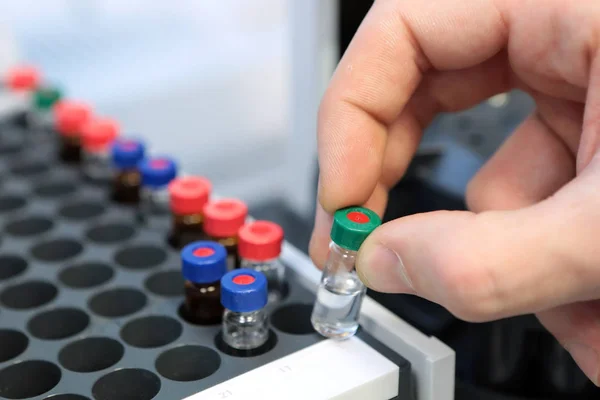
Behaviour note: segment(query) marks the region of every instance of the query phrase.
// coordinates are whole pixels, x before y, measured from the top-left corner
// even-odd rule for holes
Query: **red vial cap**
[[[17,91],[27,91],[36,89],[39,86],[41,79],[39,72],[35,67],[25,65],[16,67],[8,71],[5,78],[5,84],[11,89]]]
[[[97,151],[106,149],[119,135],[119,126],[116,121],[108,118],[94,118],[87,121],[82,127],[81,132],[82,146],[85,150],[92,151]]]
[[[175,178],[169,185],[168,188],[170,196],[170,203],[172,212],[179,215],[197,214],[202,213],[205,205],[208,201],[212,189],[212,185],[210,181],[202,177],[191,176]]]
[[[255,221],[242,226],[238,233],[239,242],[238,243],[238,250],[240,257],[247,259],[261,261],[269,260],[279,257],[281,253],[283,240],[284,236],[284,232],[280,225],[269,221]]]
[[[76,136],[80,134],[83,127],[89,120],[92,116],[91,109],[85,104],[73,101],[61,101],[54,107],[54,111],[56,123],[56,128],[59,133],[64,136]]]
[[[203,209],[204,217],[204,230],[208,235],[221,238],[232,237],[236,236],[240,227],[244,224],[247,217],[248,211],[247,205],[242,201],[235,199],[223,199],[207,203]]]

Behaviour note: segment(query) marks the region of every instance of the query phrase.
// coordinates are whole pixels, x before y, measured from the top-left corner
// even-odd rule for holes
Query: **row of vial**
[[[86,177],[95,181],[112,182],[112,198],[119,203],[137,205],[141,222],[152,226],[152,215],[172,213],[172,227],[168,237],[169,244],[182,250],[182,272],[185,278],[185,311],[189,319],[201,323],[217,323],[222,319],[225,342],[236,349],[246,349],[262,345],[268,336],[267,321],[263,308],[280,300],[285,290],[284,266],[279,261],[284,231],[276,224],[266,221],[247,222],[247,206],[235,198],[210,201],[211,183],[202,177],[179,177],[175,161],[167,157],[146,157],[145,145],[140,140],[120,138],[118,123],[110,119],[92,116],[89,106],[79,102],[62,100],[58,90],[40,85],[40,80],[35,69],[23,67],[13,70],[5,80],[5,85],[15,91],[33,93],[33,114],[29,119],[38,125],[50,124],[59,136],[59,158],[68,163],[83,163],[82,170]],[[334,213],[329,254],[322,276],[312,314],[311,322],[316,331],[329,338],[344,339],[356,334],[359,324],[359,314],[366,289],[354,270],[357,252],[368,235],[382,223],[377,214],[364,207],[347,207]]]

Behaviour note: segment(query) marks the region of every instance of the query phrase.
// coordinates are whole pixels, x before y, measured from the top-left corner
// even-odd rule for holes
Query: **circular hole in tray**
[[[137,245],[124,248],[118,251],[115,256],[115,261],[122,266],[129,269],[142,269],[151,268],[157,266],[165,261],[167,257],[167,253],[162,249],[158,247],[150,245]]]
[[[34,193],[40,197],[49,198],[54,198],[68,195],[73,193],[77,190],[77,186],[71,182],[63,181],[57,181],[55,182],[43,183],[39,185],[34,189]]]
[[[9,212],[14,211],[23,207],[26,205],[26,201],[23,197],[12,195],[6,195],[4,196],[0,196],[0,213],[5,213]]]
[[[248,357],[253,357],[265,354],[274,348],[277,344],[278,340],[277,336],[273,330],[269,330],[269,337],[267,341],[261,346],[255,349],[247,350],[239,350],[231,347],[223,341],[221,330],[216,336],[215,339],[215,344],[218,349],[222,352],[226,354],[231,356],[243,358]]]
[[[124,346],[118,341],[114,339],[103,337],[88,337],[69,344],[62,349],[59,354],[59,361],[62,366],[67,369],[75,372],[86,373],[100,371],[113,366],[121,360],[124,354]]]
[[[35,308],[46,304],[54,300],[58,293],[58,289],[53,285],[47,282],[35,280],[32,280],[7,287],[0,295],[0,302],[8,308],[23,310]]]
[[[34,246],[31,250],[32,255],[39,260],[49,262],[57,262],[66,260],[79,254],[84,249],[81,243],[75,240],[69,239],[55,239],[52,240],[41,242]]]
[[[155,273],[145,280],[145,285],[146,289],[155,294],[160,296],[171,297],[176,297],[182,295],[184,292],[184,280],[180,270],[171,270],[167,271],[163,271]]]
[[[118,243],[129,239],[133,237],[136,231],[133,227],[127,224],[115,223],[106,224],[93,227],[87,231],[86,236],[92,241],[103,244]]]
[[[63,217],[72,220],[79,221],[97,217],[101,215],[105,212],[105,207],[101,204],[93,202],[79,202],[68,204],[60,208],[58,212]]]
[[[10,329],[0,329],[0,363],[10,360],[18,356],[24,352],[28,346],[29,340],[26,335],[18,331]]]
[[[285,333],[298,335],[311,334],[315,332],[310,319],[312,312],[312,305],[304,304],[289,304],[281,307],[274,311],[271,317],[271,322],[272,326]]]
[[[83,289],[90,288],[101,285],[109,281],[114,275],[114,270],[108,265],[98,262],[86,262],[68,267],[59,274],[59,280],[66,286],[77,289]]]
[[[57,395],[53,395],[49,397],[47,397],[43,400],[90,400],[89,398],[81,395],[73,394],[59,394]]]
[[[26,270],[27,266],[27,262],[22,258],[18,256],[14,255],[0,255],[0,281],[6,280],[21,274]]]
[[[26,326],[31,335],[40,339],[49,340],[54,340],[63,339],[78,334],[89,326],[90,318],[85,312],[75,308],[59,308],[42,312],[31,318]]]
[[[3,140],[0,144],[0,155],[4,155],[6,156],[16,154],[23,150],[24,146],[23,142],[22,141],[12,140]]]
[[[126,324],[121,331],[121,338],[128,344],[135,347],[144,348],[153,348],[163,346],[173,342],[179,338],[183,329],[182,325],[176,320],[172,318],[164,316],[148,316],[142,318],[136,319]]]
[[[128,288],[116,288],[97,294],[90,299],[89,304],[90,309],[95,313],[104,317],[113,318],[126,316],[134,313],[140,310],[146,305],[147,299],[145,294],[139,290]]]
[[[15,166],[11,169],[12,173],[20,177],[26,177],[35,175],[46,172],[49,168],[48,164],[40,162],[34,162],[30,163],[23,164]]]
[[[96,381],[92,388],[92,394],[95,400],[152,400],[159,393],[161,386],[160,378],[150,371],[142,369],[121,369],[110,373],[102,377]]]
[[[11,365],[0,371],[0,397],[11,399],[23,399],[38,396],[43,394],[54,388],[61,381],[61,372],[60,368],[51,362],[39,360],[30,360]]]
[[[195,345],[183,345],[163,352],[157,359],[155,365],[157,372],[164,377],[174,381],[185,382],[194,381],[206,378],[214,373],[219,369],[221,362],[219,354],[215,351],[207,347]]]
[[[5,230],[9,235],[20,237],[24,237],[36,235],[44,233],[50,230],[54,225],[53,221],[47,218],[34,216],[10,222],[6,225]]]

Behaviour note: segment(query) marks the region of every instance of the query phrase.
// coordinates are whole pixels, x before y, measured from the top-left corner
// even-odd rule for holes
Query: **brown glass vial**
[[[198,241],[185,246],[181,252],[182,268],[182,274],[185,279],[184,288],[185,300],[181,310],[182,315],[188,322],[199,325],[211,325],[221,323],[224,310],[220,300],[221,292],[220,280],[227,271],[227,254],[225,248],[216,242],[204,241]]]
[[[92,115],[90,108],[86,105],[75,101],[63,100],[58,103],[54,108],[54,113],[56,128],[59,135],[58,152],[59,159],[67,163],[78,163],[82,160],[81,132],[85,124],[87,124]]]
[[[168,186],[172,216],[172,227],[168,237],[168,243],[175,248],[180,249],[193,242],[207,239],[204,230],[203,221],[204,223],[203,208],[208,201],[212,190],[212,184],[208,179],[196,176],[186,176],[174,179]]]
[[[207,203],[203,209],[204,215],[204,230],[209,239],[220,244],[227,250],[228,258],[228,271],[239,268],[241,264],[241,260],[238,253],[238,231],[245,223],[248,213],[248,208],[246,204],[239,200],[226,198]]]
[[[113,167],[115,170],[112,186],[112,199],[116,202],[128,205],[135,205],[139,204],[141,196],[141,174],[137,167],[140,161],[144,160],[145,152],[145,146],[143,142],[139,140],[121,138],[114,141],[111,150],[111,158]]]

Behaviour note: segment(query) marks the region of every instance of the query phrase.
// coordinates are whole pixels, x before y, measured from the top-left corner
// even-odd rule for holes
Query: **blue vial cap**
[[[167,186],[177,175],[177,165],[173,159],[166,157],[154,157],[156,158],[146,159],[140,162],[138,166],[142,177],[142,185],[148,187],[159,188]]]
[[[224,307],[234,312],[250,312],[260,310],[267,304],[268,296],[267,280],[263,273],[254,270],[246,269],[237,269],[224,275],[221,281],[221,302]]]
[[[227,253],[225,248],[221,244],[210,241],[197,241],[186,246],[181,250],[182,274],[185,279],[195,283],[208,283],[217,282],[227,273]]]
[[[142,141],[131,139],[117,139],[112,146],[111,153],[112,163],[116,168],[123,169],[135,168],[144,157],[145,153],[145,146]]]

